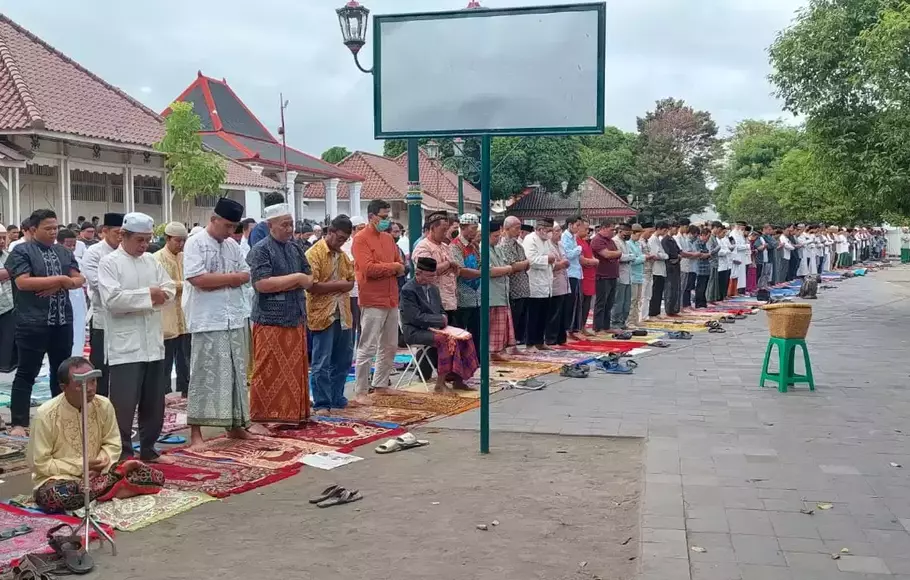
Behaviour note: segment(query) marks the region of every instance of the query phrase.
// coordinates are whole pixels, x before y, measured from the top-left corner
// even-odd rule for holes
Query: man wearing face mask
[[[352,248],[361,314],[360,326],[361,330],[355,373],[355,401],[364,404],[370,403],[367,397],[370,387],[370,370],[374,355],[376,359],[372,387],[387,387],[398,343],[399,295],[397,280],[405,271],[399,249],[388,232],[391,226],[390,203],[380,199],[373,199],[368,206],[368,226],[355,236]]]

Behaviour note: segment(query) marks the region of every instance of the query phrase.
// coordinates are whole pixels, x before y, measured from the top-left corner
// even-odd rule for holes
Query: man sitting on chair
[[[421,257],[416,260],[415,278],[407,282],[401,289],[400,304],[401,323],[404,339],[410,345],[420,345],[433,347],[428,354],[430,360],[437,359],[437,375],[436,392],[446,393],[451,391],[446,384],[446,380],[453,381],[455,389],[470,390],[465,380],[471,378],[479,366],[477,355],[471,336],[467,333],[459,337],[440,331],[449,328],[447,317],[443,310],[439,289],[435,286],[436,278],[436,259]],[[420,371],[424,378],[429,378],[430,370],[421,364]]]
[[[70,511],[84,506],[81,408],[82,404],[82,384],[73,378],[73,374],[84,374],[95,368],[83,357],[71,357],[63,362],[57,371],[62,393],[39,407],[33,424],[28,454],[31,460],[35,502],[47,513]],[[119,461],[121,453],[121,439],[114,407],[107,398],[96,394],[96,379],[90,379],[86,384],[88,446],[91,500],[104,501],[160,492],[164,483],[164,474],[136,460]]]

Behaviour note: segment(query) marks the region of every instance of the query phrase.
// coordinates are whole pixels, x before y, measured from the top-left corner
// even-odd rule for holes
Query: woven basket
[[[804,303],[781,303],[763,306],[762,309],[766,311],[770,335],[777,338],[794,339],[804,339],[808,333],[812,316],[812,306]]]

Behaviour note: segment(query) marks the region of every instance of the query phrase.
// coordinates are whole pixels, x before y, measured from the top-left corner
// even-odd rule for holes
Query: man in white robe
[[[72,356],[83,356],[84,352],[86,321],[86,297],[84,287],[68,290],[73,312],[73,343],[71,353]],[[76,234],[68,229],[63,229],[58,232],[57,239],[57,243],[64,246],[73,253],[81,270],[82,268],[82,260],[80,255],[76,253],[77,243]]]
[[[101,233],[101,241],[88,247],[84,255],[82,263],[83,273],[88,284],[90,304],[89,318],[90,322],[90,360],[94,368],[102,371],[102,376],[97,382],[97,393],[105,397],[109,395],[109,376],[108,367],[105,361],[104,334],[104,321],[105,317],[98,284],[98,270],[101,259],[114,251],[119,247],[121,240],[121,228],[123,221],[123,214],[117,213],[105,213],[103,219]]]
[[[186,421],[191,427],[191,449],[199,449],[204,444],[200,426],[224,427],[231,438],[246,439],[252,437],[245,429],[251,424],[247,383],[247,366],[249,355],[249,324],[243,286],[250,281],[250,269],[243,257],[239,245],[230,237],[243,216],[243,205],[227,198],[219,198],[206,229],[190,235],[184,248],[184,284],[182,302],[188,331],[192,334],[191,345],[190,378]]]
[[[732,260],[733,264],[731,272],[731,279],[737,279],[736,287],[730,295],[737,294],[740,289],[744,289],[746,286],[747,267],[751,264],[751,250],[749,242],[745,234],[746,221],[737,221],[731,233],[734,241],[733,256]]]
[[[133,420],[138,406],[139,456],[142,461],[163,461],[154,446],[160,436],[164,418],[165,392],[163,379],[165,352],[162,325],[161,308],[176,297],[176,286],[152,254],[146,253],[153,234],[153,218],[141,213],[129,213],[123,218],[122,241],[118,249],[101,259],[98,272],[98,282],[102,304],[105,310],[105,353],[110,375],[111,388],[109,398],[115,409],[122,444],[121,459],[133,458],[132,435]]]

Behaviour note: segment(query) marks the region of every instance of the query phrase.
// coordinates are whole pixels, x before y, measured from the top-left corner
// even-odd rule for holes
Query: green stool
[[[779,392],[783,393],[787,392],[789,386],[793,386],[797,383],[807,383],[811,392],[815,389],[811,365],[806,343],[804,339],[792,339],[770,337],[765,355],[761,374],[760,387],[764,387],[767,380],[777,382]],[[806,375],[795,375],[794,364],[797,346],[802,349],[806,371]],[[769,364],[774,346],[778,348],[779,364],[779,373],[769,373]]]

